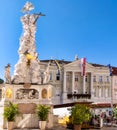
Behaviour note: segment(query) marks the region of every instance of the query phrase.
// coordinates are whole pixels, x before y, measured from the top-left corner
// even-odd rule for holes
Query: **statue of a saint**
[[[50,63],[48,63],[48,65],[44,73],[44,78],[43,83],[48,83],[50,80],[50,73],[49,69],[50,67]]]
[[[9,63],[6,67],[5,65],[5,75],[6,83],[9,83],[10,85],[11,81],[10,70],[10,65]]]

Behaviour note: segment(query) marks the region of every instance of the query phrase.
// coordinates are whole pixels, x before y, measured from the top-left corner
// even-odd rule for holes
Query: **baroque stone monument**
[[[35,13],[31,14],[30,11],[34,9],[34,7],[32,3],[28,2],[27,1],[22,10],[25,14],[21,17],[21,21],[23,26],[23,33],[20,39],[20,46],[18,51],[19,55],[19,59],[16,65],[15,66],[14,73],[12,77],[12,79],[10,75],[10,64],[8,64],[5,68],[5,76],[6,82],[2,92],[2,100],[0,103],[0,111],[2,115],[4,111],[4,106],[6,105],[8,101],[18,104],[20,112],[22,116],[17,117],[15,124],[15,128],[20,128],[18,129],[27,128],[29,129],[34,128],[38,128],[38,119],[35,114],[35,108],[37,104],[46,104],[50,106],[51,106],[51,112],[48,117],[52,119],[48,121],[48,127],[52,127],[53,125],[52,120],[53,116],[52,91],[52,85],[49,84],[50,77],[49,72],[49,63],[45,70],[43,70],[43,74],[42,76],[42,71],[40,69],[40,62],[38,58],[38,54],[36,51],[35,37],[36,29],[36,25],[37,21],[40,17],[41,16],[45,16],[44,14],[40,13]],[[4,120],[3,116],[1,116],[1,120],[0,127],[2,128],[6,128],[6,123]]]
[[[27,13],[22,17],[21,16],[21,21],[23,26],[23,30],[24,30],[23,34],[20,39],[19,56],[19,60],[15,67],[15,69],[13,78],[12,82],[16,84],[21,83],[28,83],[41,84],[41,80],[40,67],[38,57],[38,55],[36,51],[35,39],[36,27],[36,23],[39,17],[44,15],[40,13],[38,14],[30,14],[29,11],[30,11],[34,8],[32,4],[29,2],[27,2],[22,10]]]

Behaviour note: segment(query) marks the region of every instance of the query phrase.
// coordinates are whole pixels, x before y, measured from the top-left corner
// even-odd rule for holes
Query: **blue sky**
[[[86,57],[88,62],[106,65],[110,63],[110,65],[117,66],[116,54],[117,46],[117,0],[29,0],[34,4],[35,8],[33,12],[37,13],[41,12],[47,15],[38,19],[37,26],[36,41],[37,51],[39,54],[39,60],[54,58],[52,59],[62,59],[72,61],[74,60],[74,56],[77,54],[79,58]],[[18,54],[19,42],[22,32],[22,25],[20,19],[20,17],[25,14],[21,12],[21,8],[23,7],[27,0],[0,0],[0,77],[4,79],[4,68],[9,62],[11,65],[11,71],[13,74],[14,66],[18,60],[19,56]]]

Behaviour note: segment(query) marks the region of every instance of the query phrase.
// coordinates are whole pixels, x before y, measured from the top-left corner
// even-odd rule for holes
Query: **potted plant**
[[[91,116],[90,110],[89,107],[86,106],[81,104],[76,104],[75,106],[71,108],[71,119],[74,126],[74,130],[81,130],[81,127],[83,123],[89,121]]]
[[[45,130],[46,124],[48,118],[50,107],[46,105],[37,105],[36,108],[36,112],[39,119],[39,127],[41,130]]]
[[[16,104],[12,104],[14,103],[9,102],[8,106],[6,106],[4,107],[4,111],[3,115],[5,119],[6,119],[8,123],[7,126],[8,130],[12,130],[13,129],[13,125],[15,120],[16,115],[20,114],[19,113],[18,109],[18,105]]]
[[[117,120],[117,107],[115,107],[113,111],[114,116]]]

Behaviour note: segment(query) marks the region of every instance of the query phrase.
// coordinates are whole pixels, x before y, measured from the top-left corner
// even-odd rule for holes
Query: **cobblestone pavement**
[[[53,127],[55,128],[49,129],[45,129],[48,130],[70,130],[72,129],[67,129],[66,126],[58,126],[60,125]],[[117,127],[104,127],[100,129],[82,129],[85,130],[117,130]],[[40,130],[38,129],[21,129],[24,130]],[[16,130],[22,130],[20,129],[13,129]],[[2,129],[0,129],[0,130],[4,130]],[[3,129],[6,130],[8,129]]]
[[[92,130],[117,130],[117,127],[104,127],[100,129],[89,129]]]
[[[55,126],[51,129],[47,129],[50,130],[68,130],[70,129],[66,129],[66,126],[58,125],[56,126]]]
[[[100,129],[83,129],[86,130],[117,130],[117,127],[104,127]],[[57,126],[51,129],[52,130],[71,130],[69,129],[68,129],[64,126]]]

